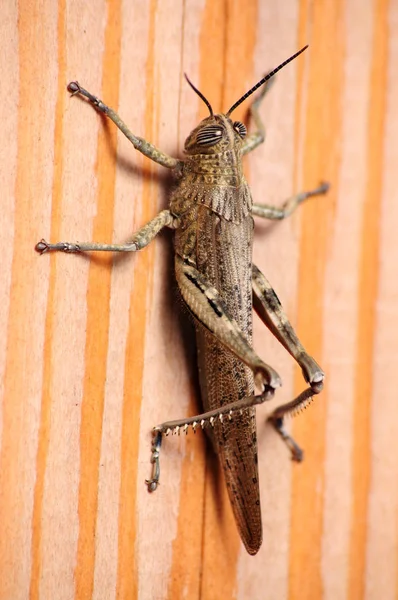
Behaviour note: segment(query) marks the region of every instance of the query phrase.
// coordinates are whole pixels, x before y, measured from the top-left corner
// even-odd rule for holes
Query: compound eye
[[[207,147],[212,146],[218,143],[221,139],[223,134],[223,130],[220,126],[210,125],[205,127],[199,131],[196,137],[196,141],[198,145]]]
[[[244,124],[238,121],[236,121],[233,123],[233,127],[234,129],[239,135],[242,139],[246,136],[247,132],[247,130]]]

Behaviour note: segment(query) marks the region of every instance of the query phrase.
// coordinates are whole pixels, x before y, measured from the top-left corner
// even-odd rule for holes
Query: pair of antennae
[[[285,66],[299,56],[303,52],[308,48],[308,44],[300,50],[283,62],[265,76],[236,102],[232,105],[230,109],[227,111],[226,116],[229,117],[232,112],[245,100],[266,82]],[[188,83],[206,105],[210,113],[211,118],[213,115],[213,111],[211,106],[209,102],[205,97],[191,82],[186,74],[184,74],[186,79]]]

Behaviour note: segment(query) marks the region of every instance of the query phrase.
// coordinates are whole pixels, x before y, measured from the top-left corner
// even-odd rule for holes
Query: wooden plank
[[[24,0],[5,3],[0,24],[3,46],[0,61],[2,77],[1,213],[2,271],[0,285],[0,600],[137,598],[342,599],[398,598],[397,547],[398,459],[395,444],[398,434],[397,391],[398,283],[396,278],[398,203],[396,184],[398,121],[397,54],[398,4],[393,0],[264,3],[248,0],[124,1],[88,3]],[[245,161],[255,201],[278,204],[295,191],[328,179],[333,185],[329,196],[312,202],[283,224],[256,223],[255,261],[270,279],[305,344],[327,372],[325,391],[293,424],[294,435],[307,452],[304,464],[292,466],[285,447],[264,421],[275,405],[290,399],[304,387],[300,371],[256,318],[255,347],[282,374],[284,385],[271,405],[258,409],[259,456],[265,543],[256,557],[247,556],[239,540],[220,471],[203,434],[167,439],[163,447],[161,487],[149,496],[143,481],[150,475],[150,431],[153,424],[199,411],[193,333],[174,284],[171,236],[166,233],[139,255],[123,257],[38,256],[32,249],[41,237],[57,240],[123,240],[166,204],[171,183],[164,172],[136,153],[122,136],[87,104],[68,95],[65,84],[76,79],[117,109],[133,131],[174,155],[181,154],[185,137],[206,112],[182,78],[185,70],[219,111],[226,108],[265,72],[306,43],[311,45],[305,55],[281,72],[262,109],[267,128],[267,142]],[[245,104],[235,116],[245,118]]]

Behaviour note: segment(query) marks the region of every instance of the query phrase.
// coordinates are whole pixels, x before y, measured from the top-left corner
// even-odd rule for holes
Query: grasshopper
[[[279,207],[253,203],[250,191],[242,171],[242,157],[264,142],[265,132],[259,113],[259,106],[270,85],[271,77],[305,50],[307,45],[266,75],[223,114],[214,114],[210,103],[186,76],[188,83],[206,105],[210,114],[188,135],[184,150],[186,158],[182,160],[167,155],[145,140],[133,134],[116,112],[75,82],[68,84],[68,90],[85,98],[98,110],[108,116],[140,152],[157,163],[173,171],[177,180],[168,209],[162,211],[134,234],[129,242],[122,244],[48,242],[41,240],[36,246],[37,252],[58,251],[73,253],[91,251],[136,252],[147,246],[164,227],[175,229],[175,273],[180,293],[195,322],[201,392],[205,413],[196,416],[163,423],[154,428],[151,459],[153,476],[146,482],[151,493],[158,487],[160,474],[159,457],[163,435],[207,427],[224,472],[230,500],[241,537],[248,553],[256,554],[262,544],[262,529],[258,478],[255,406],[271,398],[282,383],[278,373],[263,361],[252,348],[252,308],[300,366],[308,387],[293,400],[277,408],[268,418],[288,446],[295,461],[302,461],[302,451],[284,428],[284,416],[305,406],[323,387],[324,373],[314,359],[307,354],[284,313],[278,298],[267,279],[252,262],[253,216],[276,220],[285,219],[307,198],[327,192],[328,184],[323,183],[313,190],[295,195]],[[251,115],[258,130],[249,135],[244,124],[231,119],[232,112],[262,85],[262,90],[251,106]]]

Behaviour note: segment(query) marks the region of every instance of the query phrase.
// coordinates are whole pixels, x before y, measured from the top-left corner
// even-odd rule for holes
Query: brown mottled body
[[[185,160],[173,158],[131,132],[114,110],[73,81],[67,88],[74,94],[80,94],[111,119],[139,151],[161,165],[172,170],[178,181],[170,201],[169,209],[163,210],[133,235],[131,240],[125,244],[49,242],[42,240],[35,246],[38,252],[54,251],[73,252],[97,251],[134,252],[145,248],[164,227],[176,230],[175,245],[175,274],[182,297],[195,320],[201,390],[205,412],[199,415],[167,422],[155,427],[152,448],[153,477],[147,481],[148,491],[154,491],[159,484],[160,470],[159,454],[163,435],[192,429],[208,427],[225,476],[231,503],[242,540],[249,554],[255,554],[261,546],[262,534],[257,462],[255,406],[271,398],[281,383],[279,375],[256,354],[252,347],[252,306],[270,330],[300,365],[308,386],[297,398],[275,410],[269,419],[290,449],[294,460],[302,460],[302,451],[284,429],[283,416],[301,407],[322,390],[324,374],[314,359],[305,351],[283,311],[278,298],[266,278],[252,262],[253,215],[270,219],[282,219],[288,216],[307,198],[327,192],[328,184],[323,184],[314,190],[293,196],[280,207],[254,204],[242,171],[242,157],[264,141],[264,130],[258,111],[259,104],[269,86],[264,86],[262,92],[252,105],[251,111],[257,130],[249,136],[243,123],[231,120],[230,115],[236,107],[284,66],[302,52],[305,47],[267,75],[232,106],[227,113],[214,115],[211,106],[201,93],[187,80],[209,108],[210,115],[193,130],[185,142]],[[261,391],[256,396],[254,382]]]
[[[232,315],[250,346],[252,341],[252,285],[251,281],[253,232],[254,223],[251,216],[252,202],[251,194],[242,172],[242,142],[225,117],[217,114],[216,118],[222,120],[229,134],[219,154],[197,155],[185,163],[186,174],[174,193],[170,205],[171,212],[180,215],[180,227],[176,230],[175,243],[177,255],[194,266],[221,295],[228,313]],[[260,547],[262,538],[261,514],[258,477],[255,408],[248,408],[235,415],[232,421],[216,422],[210,434],[224,472],[230,500],[241,535],[249,552],[255,551]],[[196,319],[198,362],[202,401],[206,412],[254,395],[254,373]]]

